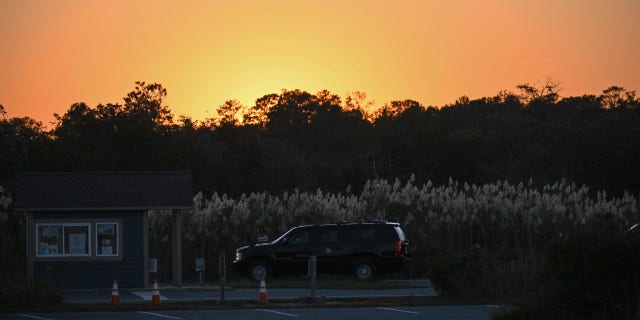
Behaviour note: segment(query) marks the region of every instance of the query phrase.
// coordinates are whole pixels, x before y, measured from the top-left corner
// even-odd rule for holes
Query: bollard
[[[226,275],[226,262],[225,255],[226,254],[222,253],[219,256],[219,270],[221,283],[220,284],[220,302],[221,304],[225,302],[225,297]]]

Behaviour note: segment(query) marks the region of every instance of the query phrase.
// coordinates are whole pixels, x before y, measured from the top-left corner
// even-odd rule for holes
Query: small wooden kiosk
[[[182,286],[181,236],[181,211],[193,209],[193,193],[190,172],[111,172],[21,173],[16,175],[16,209],[26,215],[27,269],[32,284],[49,277],[63,289],[89,288],[108,288],[116,278],[122,287],[139,288],[149,287],[148,268],[148,215],[151,210],[171,210],[173,214],[172,237],[172,253],[173,281],[175,285]]]

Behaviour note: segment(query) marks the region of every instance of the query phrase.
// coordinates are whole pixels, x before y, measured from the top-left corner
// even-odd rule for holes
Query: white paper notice
[[[69,234],[69,254],[85,254],[87,253],[86,242],[86,234],[82,233],[71,233],[73,234]]]

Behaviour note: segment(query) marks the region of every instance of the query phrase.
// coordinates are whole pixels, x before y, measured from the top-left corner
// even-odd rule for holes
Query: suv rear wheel
[[[355,261],[353,271],[355,278],[362,281],[372,280],[375,276],[377,272],[377,269],[375,264],[371,258],[360,258]]]
[[[267,278],[272,275],[272,271],[271,267],[268,262],[261,260],[257,260],[252,262],[248,268],[248,273],[250,278],[259,281],[263,279]]]

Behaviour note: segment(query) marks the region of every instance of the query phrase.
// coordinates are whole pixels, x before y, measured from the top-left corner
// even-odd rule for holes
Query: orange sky
[[[306,90],[313,93],[325,88],[343,97],[348,91],[364,91],[379,106],[392,100],[415,99],[426,105],[441,105],[455,101],[461,95],[477,98],[494,95],[502,89],[515,90],[516,84],[541,82],[548,76],[561,82],[563,96],[599,93],[610,85],[618,85],[630,90],[640,90],[640,0],[383,0],[279,0],[168,1],[164,0],[0,0],[0,102],[8,112],[8,117],[30,116],[47,124],[53,120],[53,113],[63,114],[74,102],[85,102],[91,106],[101,103],[122,103],[122,98],[133,89],[135,80],[161,83],[168,91],[168,103],[174,113],[200,119],[216,115],[215,108],[229,98],[251,106],[259,96],[280,92],[281,88]]]

